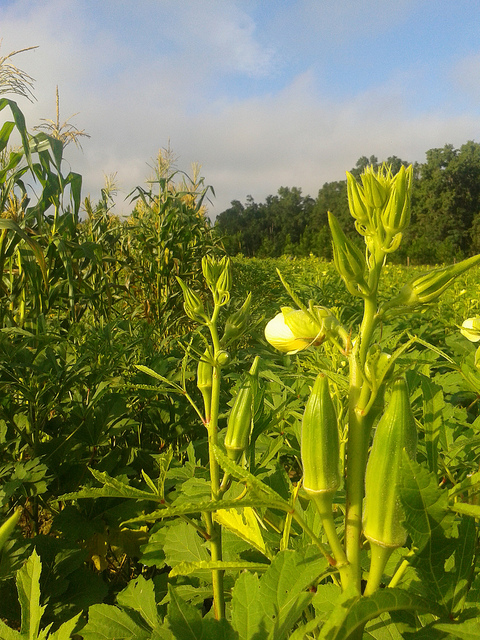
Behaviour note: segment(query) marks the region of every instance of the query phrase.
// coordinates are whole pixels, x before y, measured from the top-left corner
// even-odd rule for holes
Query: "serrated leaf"
[[[245,507],[242,509],[221,509],[214,512],[214,519],[218,522],[265,555],[268,555],[258,521],[252,508],[250,507]]]
[[[112,640],[113,637],[116,640],[149,640],[151,636],[151,631],[138,625],[126,612],[116,606],[103,604],[96,604],[89,608],[87,625],[82,630],[82,634],[83,640]]]
[[[110,476],[105,472],[101,472],[90,467],[90,471],[96,480],[100,482],[103,486],[100,488],[96,487],[90,488],[85,488],[77,492],[62,495],[57,499],[62,500],[68,500],[84,498],[116,497],[157,501],[161,500],[160,496],[156,493],[147,492],[133,487]]]
[[[457,513],[479,519],[480,517],[480,505],[475,505],[464,503],[457,502],[449,506],[451,510]]]
[[[168,587],[170,597],[170,601],[167,611],[167,621],[172,632],[177,640],[202,640],[202,619],[200,613],[196,608],[182,600],[175,591],[175,590],[170,584]]]
[[[25,640],[25,636],[23,636],[18,630],[14,630],[9,627],[0,619],[0,638],[3,640]]]
[[[425,436],[425,441],[428,465],[430,471],[436,474],[438,466],[437,462],[438,454],[438,442],[443,424],[442,413],[444,405],[443,392],[442,388],[434,383],[426,376],[422,376],[421,384],[422,384],[423,405]]]
[[[257,632],[260,632],[264,614],[264,610],[260,601],[259,582],[258,578],[255,574],[249,573],[243,573],[236,581],[232,593],[232,624],[234,628],[238,633],[240,640],[251,640]],[[265,632],[263,636],[259,635],[259,640],[264,640],[267,636]]]
[[[218,446],[213,446],[214,452],[217,461],[223,469],[239,480],[244,481],[248,487],[254,490],[267,495],[275,502],[275,506],[289,510],[291,506],[279,494],[252,474],[238,465],[228,458]]]
[[[224,509],[248,507],[257,507],[259,508],[272,506],[272,501],[266,498],[262,499],[255,497],[245,497],[240,500],[234,499],[215,501],[211,501],[182,503],[181,505],[169,507],[140,516],[126,520],[121,525],[144,522],[156,521],[165,518],[204,512],[213,512],[219,509]],[[285,510],[290,510],[289,504],[285,502],[280,505],[274,505],[278,508]]]
[[[279,640],[284,639],[307,605],[311,602],[314,594],[306,590],[326,568],[326,560],[315,552],[315,555],[301,554],[290,549],[279,553],[260,580],[251,574],[242,574],[237,580],[232,593],[232,622],[234,629],[238,631],[241,639],[250,640],[257,632],[266,634],[257,636]]]
[[[120,606],[133,609],[138,612],[152,629],[156,626],[159,620],[155,598],[154,585],[152,580],[147,580],[141,575],[134,580],[131,580],[125,589],[117,595],[117,602]]]
[[[459,623],[438,623],[434,625],[434,628],[444,632],[449,633],[452,638],[463,640],[478,640],[479,636],[480,622],[480,617],[476,617]]]
[[[402,589],[384,589],[376,592],[371,596],[367,597],[353,596],[346,591],[341,596],[332,614],[322,628],[319,638],[323,640],[347,640],[351,634],[364,627],[367,622],[376,618],[385,612],[410,610],[417,612],[431,612],[438,613],[438,608],[432,603]]]
[[[82,614],[80,612],[78,615],[62,624],[59,629],[48,636],[48,640],[71,640],[71,635],[77,624],[79,619]]]
[[[448,493],[438,488],[436,476],[428,471],[416,462],[411,460],[405,454],[403,462],[404,470],[400,495],[405,512],[405,519],[404,526],[412,538],[415,548],[421,552],[436,534],[442,535],[443,528],[447,527],[452,518],[447,518],[448,510]]]
[[[453,588],[452,596],[449,607],[452,616],[456,616],[463,608],[471,581],[474,567],[474,563],[476,540],[476,528],[475,519],[468,517],[462,519],[459,527],[458,536],[454,554],[454,567],[453,571],[454,579],[452,584]]]
[[[166,559],[166,563],[173,568],[178,564],[185,562],[193,562],[210,561],[210,556],[205,547],[204,543],[194,527],[183,521],[173,524],[168,530],[165,536],[164,551]]]
[[[259,571],[266,571],[269,565],[260,563],[256,563],[244,561],[202,561],[198,562],[182,562],[175,566],[169,573],[169,578],[181,575],[185,576],[200,570],[210,570],[214,569],[225,570],[234,570],[238,571],[242,570]]]
[[[42,567],[40,559],[35,549],[17,574],[16,581],[19,600],[21,607],[21,626],[20,633],[29,640],[36,640],[39,631],[40,623],[45,607],[40,605],[40,576]]]
[[[202,623],[202,629],[203,631],[202,640],[238,640],[238,633],[235,632],[229,622],[225,619],[217,620],[210,618],[203,618]]]

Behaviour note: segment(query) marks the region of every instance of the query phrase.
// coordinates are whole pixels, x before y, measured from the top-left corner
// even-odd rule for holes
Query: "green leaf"
[[[40,558],[35,549],[32,554],[27,560],[17,574],[16,581],[19,600],[21,607],[21,627],[20,631],[23,636],[29,640],[36,640],[39,631],[41,618],[43,614],[45,607],[40,606],[40,576],[42,568]]]
[[[193,562],[210,561],[210,556],[205,547],[205,543],[197,532],[194,527],[182,521],[170,526],[165,536],[164,551],[166,558],[166,563],[173,568],[177,565],[183,562]]]
[[[443,424],[442,413],[444,405],[443,392],[442,388],[429,380],[426,376],[422,376],[421,381],[422,386],[425,438],[426,451],[429,470],[436,474],[438,466],[437,462],[438,454],[438,443],[440,434]]]
[[[136,499],[146,499],[159,502],[161,499],[158,493],[147,492],[133,487],[110,476],[105,472],[101,472],[90,467],[90,471],[96,480],[102,483],[103,487],[99,488],[95,487],[89,488],[85,488],[77,492],[62,495],[57,499],[62,500],[70,500],[83,498],[116,497]]]
[[[265,640],[267,637],[265,626],[261,627],[264,616],[264,610],[260,598],[259,580],[255,574],[247,573],[243,573],[236,581],[232,593],[232,625],[239,635],[240,640],[251,640],[263,627],[264,635],[258,635],[258,640]]]
[[[449,608],[452,616],[456,616],[460,612],[464,605],[471,582],[474,566],[476,539],[476,527],[475,520],[470,517],[464,517],[461,522],[459,527],[458,536],[454,554],[454,567],[452,572],[454,576],[452,597]]]
[[[434,625],[435,629],[449,633],[451,638],[455,638],[455,640],[478,640],[479,636],[480,622],[480,616],[475,618],[469,619],[459,623],[438,623]]]
[[[178,564],[170,571],[169,576],[170,578],[179,575],[185,576],[200,570],[210,570],[214,569],[227,570],[234,570],[238,571],[242,570],[259,571],[267,571],[269,564],[256,563],[245,561],[200,561],[198,562],[182,562]]]
[[[280,552],[260,580],[251,574],[243,574],[237,579],[232,595],[232,625],[239,632],[240,638],[247,640],[258,632],[273,640],[284,640],[305,608],[311,601],[314,594],[307,589],[326,568],[326,560],[316,552],[311,553],[311,548],[304,554],[289,550]]]
[[[420,465],[410,459],[405,454],[403,465],[404,469],[402,486],[400,488],[400,495],[405,511],[405,519],[404,526],[412,538],[415,548],[421,552],[432,540],[436,536],[443,537],[443,528],[447,528],[453,517],[447,517],[448,511],[448,493],[439,489],[436,477]]]
[[[0,637],[3,640],[25,640],[25,636],[24,636],[18,631],[14,630],[9,627],[0,619]]]
[[[82,634],[83,640],[117,640],[150,640],[152,631],[138,625],[126,612],[115,606],[103,604],[96,604],[89,608],[89,619],[87,624],[82,630]]]
[[[70,640],[71,635],[77,624],[79,619],[82,614],[80,612],[78,615],[64,623],[59,627],[59,629],[48,636],[48,640]]]
[[[431,612],[438,613],[438,607],[414,594],[409,593],[402,589],[384,589],[376,592],[371,596],[367,597],[353,596],[346,592],[341,596],[332,614],[322,628],[319,638],[323,640],[347,640],[352,633],[363,628],[367,622],[376,618],[385,612],[410,610],[417,612]]]
[[[272,501],[269,499],[263,499],[255,497],[247,497],[240,500],[234,499],[216,501],[194,502],[183,503],[177,506],[165,507],[164,509],[153,511],[147,514],[126,520],[121,524],[128,524],[142,522],[156,521],[165,518],[204,512],[213,512],[221,509],[225,509],[247,507],[255,507],[259,508],[272,506]],[[281,505],[274,504],[276,508],[280,508],[286,511],[291,510],[287,502],[283,501]]]
[[[200,613],[196,608],[182,600],[176,593],[173,587],[169,585],[170,602],[168,606],[167,618],[169,626],[174,635],[177,640],[202,640],[203,633],[202,628],[202,619]]]
[[[480,505],[476,505],[458,502],[457,502],[450,506],[451,510],[459,514],[470,516],[474,518],[480,518]]]
[[[152,629],[157,625],[159,620],[155,598],[154,585],[152,580],[147,580],[141,575],[136,579],[130,581],[128,585],[117,597],[117,602],[120,606],[137,611]]]

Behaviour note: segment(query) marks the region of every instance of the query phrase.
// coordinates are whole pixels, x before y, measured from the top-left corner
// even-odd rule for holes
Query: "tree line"
[[[411,225],[405,232],[401,247],[395,255],[396,261],[426,264],[451,262],[480,252],[480,144],[469,140],[458,149],[450,144],[427,151],[425,163],[414,163]],[[325,183],[320,189],[316,198],[303,194],[300,187],[280,187],[276,195],[270,195],[260,204],[249,195],[244,204],[237,200],[231,202],[231,207],[219,214],[215,222],[215,228],[222,235],[226,251],[232,255],[242,254],[248,257],[306,256],[311,254],[331,259],[331,244],[327,216],[329,210],[338,218],[346,234],[361,243],[348,208],[346,180]],[[358,178],[368,165],[378,168],[381,164],[375,156],[362,156],[350,172]],[[411,164],[393,155],[385,160],[395,174],[402,165]]]

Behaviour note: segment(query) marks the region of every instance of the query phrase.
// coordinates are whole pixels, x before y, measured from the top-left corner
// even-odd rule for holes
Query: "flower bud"
[[[367,270],[367,266],[365,258],[363,254],[348,237],[344,233],[335,217],[328,211],[328,220],[332,236],[334,260],[337,270],[349,289],[349,291],[355,295],[359,295],[358,291],[353,285],[358,285],[361,290],[367,291],[367,284],[365,279]]]
[[[383,165],[376,173],[372,166],[369,166],[363,173],[361,177],[366,205],[373,209],[381,209],[387,201],[389,194],[389,184],[391,180],[391,173],[388,169],[385,174]]]
[[[401,289],[397,295],[389,302],[384,305],[384,311],[391,308],[405,306],[409,307],[434,301],[437,298],[450,286],[456,278],[475,265],[480,261],[480,254],[456,264],[446,267],[432,270],[414,278]]]
[[[460,330],[461,334],[465,337],[472,342],[476,342],[480,341],[480,317],[476,317],[470,318],[464,321]]]
[[[241,335],[246,328],[250,317],[250,309],[252,298],[252,296],[250,292],[245,300],[245,301],[240,309],[229,316],[226,321],[225,326],[224,333],[221,340],[221,344],[227,345]]]
[[[382,222],[386,233],[393,237],[404,230],[408,225],[410,221],[410,200],[412,181],[412,174],[413,168],[411,164],[406,170],[403,165],[395,177],[389,199],[381,216]]]
[[[293,354],[313,344],[320,344],[323,338],[321,325],[314,322],[307,313],[301,310],[295,310],[289,307],[283,307],[282,312],[269,321],[265,328],[265,336],[268,342],[278,350],[288,354]]]
[[[317,377],[306,405],[302,423],[301,446],[301,454],[303,469],[303,485],[306,492],[311,495],[321,493],[335,493],[341,481],[339,464],[340,460],[339,435],[337,419],[334,406],[329,393],[328,380],[325,374],[320,373]]]
[[[365,202],[365,196],[362,187],[351,173],[346,172],[347,178],[347,190],[349,209],[352,217],[362,225],[368,225],[370,221],[370,216],[369,211]]]
[[[225,366],[229,363],[231,359],[230,355],[227,351],[223,350],[219,350],[217,353],[215,358],[215,362],[216,366],[221,367]]]
[[[207,320],[204,307],[202,302],[196,293],[177,276],[177,279],[182,289],[184,297],[184,309],[188,317],[195,321],[203,323]]]

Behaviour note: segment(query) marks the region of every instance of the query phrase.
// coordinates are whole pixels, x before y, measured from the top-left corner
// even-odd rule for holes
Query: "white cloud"
[[[38,43],[40,49],[17,58],[16,63],[36,78],[37,104],[20,101],[31,127],[42,117],[54,118],[56,84],[60,86],[61,119],[79,112],[72,122],[92,136],[83,142],[84,154],[69,146],[66,153],[73,169],[83,174],[85,195],[99,196],[104,174],[116,172],[125,194],[150,175],[149,162],[169,141],[180,159],[179,166],[187,171],[190,161],[201,162],[207,184],[212,184],[217,193],[214,212],[223,211],[234,198],[243,201],[249,193],[258,201],[282,186],[297,186],[314,196],[324,182],[343,178],[345,170],[353,167],[360,156],[376,154],[381,160],[391,155],[422,162],[426,150],[450,142],[456,146],[478,135],[480,118],[477,113],[445,114],[440,104],[434,112],[416,110],[417,91],[428,68],[393,70],[386,80],[350,94],[350,98],[333,98],[325,79],[319,79],[315,56],[320,48],[357,32],[366,34],[370,28],[391,29],[412,10],[413,0],[403,0],[397,5],[376,0],[327,4],[304,0],[284,4],[288,9],[272,11],[273,2],[235,2],[231,0],[161,0],[137,0],[134,14],[127,0],[16,0],[0,10],[1,53]],[[312,65],[286,72],[289,52],[308,47],[319,35],[325,39],[312,55]],[[455,78],[474,91],[473,79],[480,69],[478,56],[458,67]],[[236,79],[248,84],[248,93],[231,96],[228,90]],[[262,11],[271,12],[260,27],[253,19]],[[128,204],[118,209],[128,213]]]

